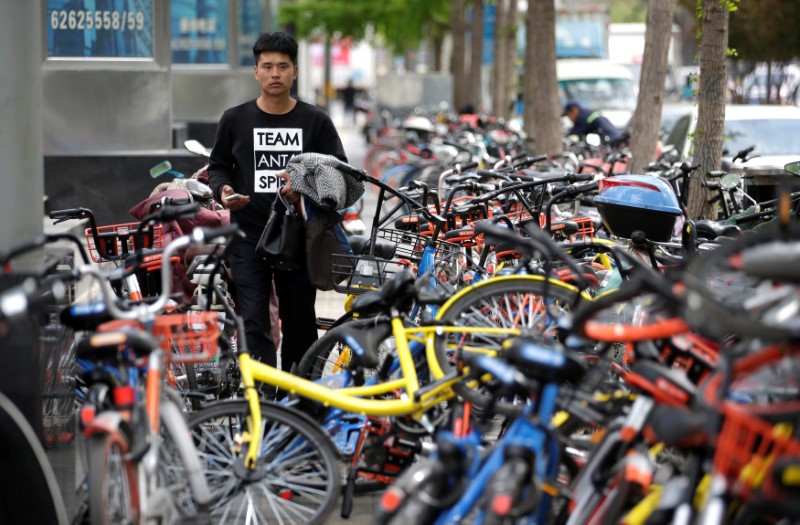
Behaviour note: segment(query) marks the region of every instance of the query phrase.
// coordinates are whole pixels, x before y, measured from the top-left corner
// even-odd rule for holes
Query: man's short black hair
[[[566,116],[573,108],[583,109],[582,108],[579,102],[574,100],[570,100],[565,104],[562,116]]]
[[[296,65],[297,61],[298,45],[294,38],[283,32],[275,32],[271,33],[261,33],[253,47],[253,56],[257,65],[259,57],[262,52],[276,52],[285,54],[289,56],[292,64]]]

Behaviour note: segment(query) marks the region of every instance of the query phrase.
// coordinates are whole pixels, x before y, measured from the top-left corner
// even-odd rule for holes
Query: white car
[[[731,159],[739,152],[755,145],[747,163],[736,164],[747,169],[774,168],[781,170],[787,163],[800,160],[800,107],[772,105],[727,105],[725,112],[723,159]],[[692,157],[693,137],[697,122],[697,108],[675,120],[666,140],[666,144],[675,146],[683,158]]]
[[[598,110],[613,124],[619,129],[625,129],[635,109],[637,100],[633,74],[628,68],[603,59],[585,58],[564,58],[556,61],[559,98],[562,106],[569,100],[577,100],[585,109]]]

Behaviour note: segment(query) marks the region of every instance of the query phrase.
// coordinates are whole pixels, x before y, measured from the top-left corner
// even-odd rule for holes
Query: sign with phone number
[[[114,2],[101,2],[90,0],[79,1],[71,0],[48,0],[47,11],[48,57],[93,58],[153,58],[153,9],[152,0],[125,0]],[[104,4],[110,8],[101,9]]]

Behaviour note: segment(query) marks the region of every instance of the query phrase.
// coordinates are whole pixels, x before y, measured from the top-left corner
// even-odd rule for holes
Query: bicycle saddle
[[[720,223],[720,222],[708,220],[696,220],[696,229],[699,237],[710,239],[714,239],[721,236],[728,237],[737,237],[741,235],[742,231],[738,226]]]
[[[658,405],[654,409],[648,421],[648,431],[653,433],[656,441],[662,442],[668,446],[680,446],[699,445],[707,443],[710,436],[714,434],[714,419],[709,417],[706,412],[694,410],[688,410],[670,406]]]
[[[392,307],[396,307],[402,310],[412,302],[415,295],[414,286],[415,278],[413,274],[406,270],[402,270],[384,284],[380,289],[371,291],[359,296],[352,302],[351,309],[354,313],[361,315],[373,315],[377,313],[381,313],[388,312]]]

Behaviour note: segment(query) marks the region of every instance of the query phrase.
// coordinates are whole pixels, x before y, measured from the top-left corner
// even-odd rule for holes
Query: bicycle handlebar
[[[234,238],[241,233],[236,225],[227,225],[216,228],[194,228],[189,234],[176,238],[163,249],[161,272],[161,292],[157,299],[150,304],[138,303],[123,307],[118,301],[107,276],[95,265],[86,262],[82,265],[64,272],[47,277],[42,284],[37,285],[34,278],[0,295],[0,315],[6,318],[12,318],[20,315],[37,304],[50,294],[57,295],[59,289],[64,287],[64,282],[76,281],[87,276],[93,279],[98,283],[102,298],[110,315],[117,319],[135,319],[143,322],[151,319],[162,312],[171,296],[172,282],[172,266],[171,259],[178,251],[191,245],[206,245],[221,237]]]
[[[0,266],[5,266],[14,258],[23,254],[43,247],[48,244],[62,240],[70,241],[76,245],[80,254],[84,264],[89,264],[89,255],[83,243],[73,234],[68,233],[44,234],[37,235],[30,239],[7,248],[0,248]]]

